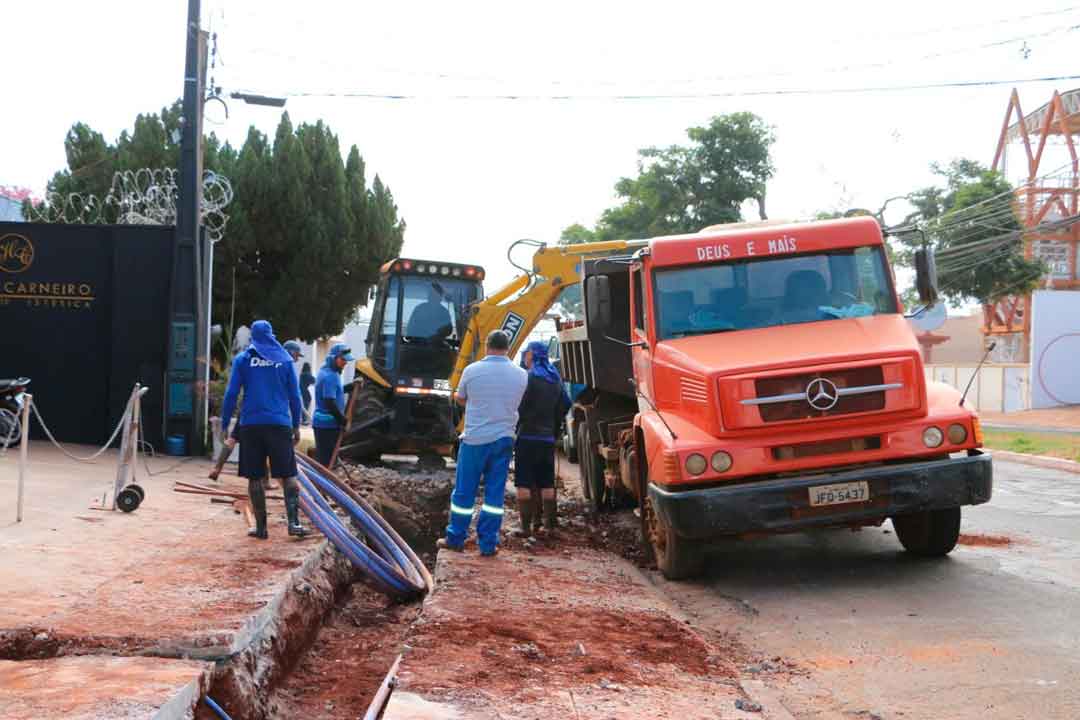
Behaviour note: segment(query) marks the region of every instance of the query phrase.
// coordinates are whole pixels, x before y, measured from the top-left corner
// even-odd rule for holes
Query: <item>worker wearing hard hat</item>
[[[308,534],[299,521],[299,487],[293,446],[298,442],[301,416],[300,396],[291,356],[275,338],[270,323],[260,319],[251,326],[251,345],[235,357],[222,406],[222,432],[227,434],[232,415],[242,390],[243,398],[238,431],[240,447],[240,475],[248,479],[248,491],[257,525],[248,532],[250,536],[262,539],[268,538],[265,490],[263,486],[268,459],[272,476],[282,480],[290,535],[303,537]]]
[[[315,410],[313,415],[312,424],[316,442],[316,460],[328,468],[342,428],[346,425],[344,392],[341,375],[348,363],[354,360],[351,350],[345,343],[337,343],[330,348],[323,367],[319,370],[315,387]]]

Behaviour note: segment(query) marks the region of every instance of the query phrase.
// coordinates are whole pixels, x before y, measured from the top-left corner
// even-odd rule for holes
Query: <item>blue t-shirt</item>
[[[466,400],[465,425],[460,442],[470,445],[480,445],[490,443],[505,437],[513,437],[518,419],[518,408],[528,382],[527,372],[504,356],[490,355],[481,360],[470,364],[463,372],[457,390],[458,396]]]
[[[324,365],[319,371],[316,382],[314,395],[315,405],[315,411],[312,417],[312,427],[322,429],[337,429],[341,426],[336,418],[323,408],[325,399],[331,399],[343,415],[345,402],[341,374],[330,366]]]
[[[299,428],[301,416],[301,401],[296,375],[291,363],[276,362],[263,359],[252,347],[234,358],[228,386],[224,395],[221,415],[223,428],[228,428],[242,388],[244,396],[239,425],[276,425]]]

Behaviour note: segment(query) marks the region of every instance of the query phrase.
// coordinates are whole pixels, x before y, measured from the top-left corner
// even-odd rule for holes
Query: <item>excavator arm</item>
[[[583,260],[644,247],[647,241],[628,241],[622,240],[566,245],[548,246],[537,241],[519,240],[511,246],[510,251],[520,244],[536,246],[531,270],[517,266],[524,271],[495,293],[468,308],[469,318],[466,331],[462,339],[454,369],[449,379],[451,388],[456,390],[465,367],[482,356],[486,336],[493,330],[502,329],[511,335],[510,357],[514,355],[529,334],[559,297],[565,288],[580,281]]]

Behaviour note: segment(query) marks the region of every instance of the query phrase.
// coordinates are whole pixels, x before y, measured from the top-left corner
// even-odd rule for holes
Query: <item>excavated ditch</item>
[[[261,685],[246,679],[255,677],[242,663],[233,678],[244,680],[241,687],[261,698],[253,718],[275,718],[316,717],[328,719],[360,717],[368,705],[401,648],[407,630],[420,612],[421,603],[397,604],[359,582],[348,587],[336,599],[334,606],[315,624],[309,640],[300,651],[284,660],[287,672],[272,678],[272,683]],[[453,480],[453,470],[426,468],[411,462],[388,460],[377,467],[350,466],[342,478],[373,504],[431,569],[435,564],[435,543],[444,526]]]

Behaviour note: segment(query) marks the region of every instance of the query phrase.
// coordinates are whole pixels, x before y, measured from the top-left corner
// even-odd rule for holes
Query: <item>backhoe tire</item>
[[[892,523],[901,544],[908,553],[923,557],[942,557],[951,552],[958,542],[961,520],[961,507],[934,510],[893,517]]]
[[[662,517],[656,512],[648,495],[647,486],[640,489],[639,504],[643,544],[650,553],[664,577],[669,580],[681,580],[693,578],[701,575],[705,568],[704,542],[679,536],[664,522]]]

